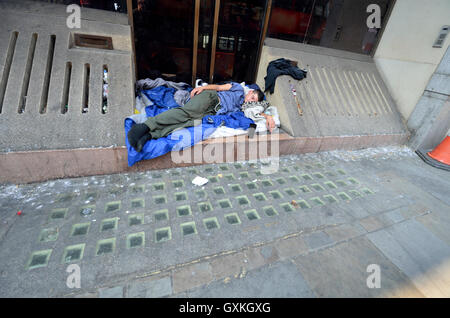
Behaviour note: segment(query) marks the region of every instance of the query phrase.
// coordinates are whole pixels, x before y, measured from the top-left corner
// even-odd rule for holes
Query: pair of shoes
[[[140,124],[136,124],[132,126],[128,133],[127,137],[130,144],[137,152],[141,152],[147,141],[151,140],[152,138],[149,127],[142,123]]]

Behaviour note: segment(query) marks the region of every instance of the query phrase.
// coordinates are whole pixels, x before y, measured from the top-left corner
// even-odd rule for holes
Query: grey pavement
[[[25,185],[0,184],[0,297],[99,297],[103,298],[142,297],[264,297],[450,297],[450,173],[427,165],[407,147],[389,147],[352,151],[339,151],[279,157],[279,170],[272,174],[265,174],[266,161],[213,164],[164,170],[57,180]],[[196,175],[209,178],[209,182],[200,188],[191,182]]]

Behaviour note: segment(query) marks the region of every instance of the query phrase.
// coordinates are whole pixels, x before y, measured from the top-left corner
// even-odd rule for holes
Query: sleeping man
[[[262,90],[250,90],[246,93],[240,84],[232,82],[227,84],[219,85],[208,85],[196,88],[191,91],[191,99],[182,107],[172,108],[153,117],[149,117],[144,123],[138,124],[134,124],[129,131],[127,137],[130,144],[137,152],[141,152],[145,144],[149,140],[167,136],[176,129],[194,126],[194,120],[198,120],[208,115],[225,115],[232,112],[241,111],[242,104],[246,103],[262,101],[264,97]],[[269,129],[272,130],[275,126],[272,116],[261,114],[266,118]]]

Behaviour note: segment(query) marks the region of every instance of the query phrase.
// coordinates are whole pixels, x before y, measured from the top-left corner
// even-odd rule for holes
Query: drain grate
[[[131,202],[131,208],[135,209],[144,208],[145,204],[145,200],[142,198],[138,198],[140,199],[133,199]]]
[[[197,234],[197,231],[196,227],[195,222],[185,222],[187,223],[183,223],[179,226],[181,227],[183,236],[189,236],[187,235]]]
[[[240,197],[236,197],[236,199],[239,205],[245,205],[250,204],[250,202],[247,196],[238,196]]]
[[[368,195],[375,193],[373,191],[367,188],[364,188],[360,190],[365,194]]]
[[[204,219],[203,220],[204,227],[208,230],[219,229],[220,227],[219,223],[216,217],[213,217]]]
[[[56,35],[52,35],[50,36],[49,47],[47,56],[47,60],[43,83],[42,92],[40,103],[39,112],[40,114],[44,114],[47,110],[48,97],[49,91],[50,80],[53,66],[54,53],[55,49]]]
[[[223,187],[215,187],[217,188],[213,188],[215,189],[213,190],[216,195],[224,195],[225,193],[225,191]]]
[[[13,58],[19,33],[19,32],[15,31],[11,33],[9,44],[7,51],[5,64],[4,65],[2,77],[0,84],[0,115],[2,112],[4,99],[7,85],[11,68]]]
[[[128,225],[131,226],[140,225],[144,223],[144,214],[142,213],[140,214],[138,214],[130,215],[128,219]]]
[[[117,229],[118,225],[118,219],[117,217],[115,218],[110,218],[102,220],[100,227],[100,231],[103,232],[105,231]]]
[[[276,209],[272,206],[265,206],[267,207],[263,207],[263,210],[266,215],[270,217],[272,217],[278,215],[278,213]]]
[[[170,227],[166,227],[164,228],[160,228],[155,230],[155,242],[162,242],[166,241],[171,240],[172,236],[171,233],[171,229]]]
[[[297,194],[294,189],[290,188],[288,188],[283,191],[290,196],[293,196]]]
[[[254,209],[250,210],[244,211],[244,213],[250,221],[256,220],[260,219],[260,217],[256,210]]]
[[[326,181],[324,184],[331,189],[337,189],[336,183],[335,185],[332,181]]]
[[[283,198],[282,194],[278,191],[271,191],[269,192],[273,199],[279,199]]]
[[[223,209],[231,208],[232,207],[231,203],[229,199],[222,199],[224,200],[219,200],[218,202],[219,206]]]
[[[168,210],[167,209],[163,209],[165,210],[162,210],[154,212],[154,215],[155,221],[164,221],[169,220]]]
[[[115,212],[120,210],[121,206],[121,201],[113,201],[115,202],[111,202],[107,203],[105,210],[105,212]]]
[[[209,212],[213,210],[211,203],[208,201],[209,202],[204,202],[198,203],[198,204],[200,211],[206,213],[204,212]]]
[[[284,203],[280,205],[283,209],[286,212],[290,212],[294,211],[294,210],[291,204],[289,203]]]
[[[73,225],[71,231],[71,236],[83,236],[88,234],[91,222],[86,222],[86,223],[82,223],[76,224]]]
[[[84,254],[85,244],[78,244],[76,245],[72,245],[65,248],[63,253],[62,262],[63,263],[70,263],[78,261],[82,259]]]
[[[312,192],[309,188],[309,187],[305,185],[298,188],[303,192],[301,193],[308,193]]]
[[[179,217],[188,216],[192,215],[191,207],[188,205],[184,205],[186,206],[181,206],[176,208],[176,212]]]
[[[176,202],[177,201],[183,201],[188,199],[187,194],[186,192],[179,192],[174,194]]]
[[[242,189],[240,185],[238,184],[234,184],[230,185],[231,190],[234,192],[242,192]]]
[[[44,250],[33,252],[31,255],[26,267],[28,270],[36,268],[43,267],[47,266],[52,252],[51,248],[46,250]]]
[[[165,184],[163,183],[158,183],[153,185],[153,190],[156,191],[163,191],[165,188]]]
[[[174,188],[180,188],[184,186],[184,181],[182,180],[175,180],[177,181],[172,181],[172,184]]]
[[[69,108],[69,97],[71,81],[72,73],[72,64],[69,60],[66,64],[64,80],[63,95],[61,103],[61,114],[64,114],[68,112]]]
[[[56,241],[58,237],[58,232],[59,234],[58,228],[49,228],[47,229],[43,229],[40,234],[38,240],[41,242],[45,242]]]
[[[109,254],[114,252],[116,244],[116,238],[111,238],[107,239],[99,240],[97,244],[96,254],[97,256],[105,254]]]
[[[329,203],[334,203],[339,201],[332,195],[328,194],[329,195],[324,195],[324,199]]]
[[[133,248],[140,247],[144,247],[145,245],[145,232],[139,232],[137,233],[133,233],[128,235],[126,241],[126,245],[128,249]]]
[[[139,186],[134,186],[130,188],[130,193],[134,195],[140,194],[144,193],[145,189],[145,185],[137,185]]]
[[[241,221],[237,213],[230,213],[232,214],[227,214],[224,216],[227,222],[228,223],[232,225],[242,224],[241,223]]]
[[[241,172],[240,175],[241,178],[249,178],[249,176],[248,172]]]
[[[154,199],[155,204],[165,204],[167,201],[167,199],[165,195],[161,195],[159,196],[155,196]]]
[[[321,206],[326,204],[318,197],[314,197],[309,200],[314,203],[314,206]]]
[[[64,219],[66,217],[68,209],[66,208],[63,208],[59,209],[54,209],[51,213],[49,219],[51,220],[55,220]]]
[[[297,202],[299,206],[303,209],[309,209],[312,207],[305,201],[307,200],[301,200]]]
[[[346,201],[350,201],[351,199],[351,197],[347,194],[344,192],[340,192],[336,194],[343,200]]]
[[[31,42],[29,48],[25,71],[22,83],[21,96],[20,94],[18,113],[20,114],[24,112],[25,111],[26,101],[28,94],[28,90],[30,81],[31,71],[33,64],[33,63],[38,35],[37,33],[33,33],[31,38]]]
[[[75,33],[74,36],[74,44],[79,47],[94,48],[100,49],[111,50],[113,49],[112,39],[111,37],[94,35],[88,34],[83,34]]]
[[[253,194],[253,195],[257,201],[267,201],[267,197],[263,194],[265,193],[255,193],[257,194]]]

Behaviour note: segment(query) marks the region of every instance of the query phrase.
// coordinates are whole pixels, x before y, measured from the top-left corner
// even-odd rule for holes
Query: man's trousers
[[[170,109],[153,117],[150,117],[144,122],[149,128],[153,139],[167,136],[176,129],[194,126],[194,120],[200,120],[205,116],[215,114],[219,108],[220,102],[216,90],[204,90],[204,91],[190,99],[184,106]]]

